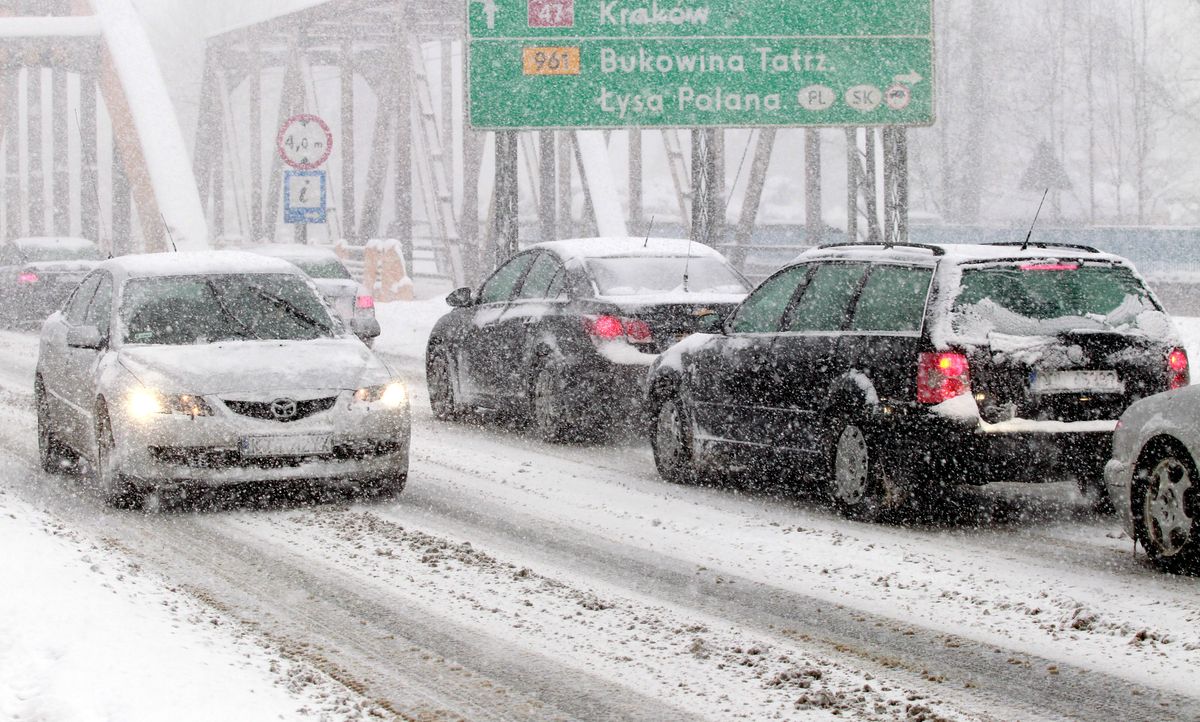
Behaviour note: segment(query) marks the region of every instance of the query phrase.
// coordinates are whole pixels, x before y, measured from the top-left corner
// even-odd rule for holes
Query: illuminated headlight
[[[404,384],[400,382],[394,382],[386,384],[358,389],[354,395],[354,401],[362,403],[377,403],[386,408],[399,408],[408,402],[407,390]]]
[[[147,420],[157,414],[179,414],[194,417],[212,415],[212,409],[200,396],[184,394],[180,395],[167,395],[148,389],[138,389],[130,393],[126,405],[128,413],[135,419],[142,421]]]

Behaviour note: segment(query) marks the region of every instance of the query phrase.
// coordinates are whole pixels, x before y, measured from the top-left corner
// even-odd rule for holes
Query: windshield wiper
[[[262,340],[245,322],[238,318],[224,302],[221,295],[216,286],[212,281],[206,279],[205,282],[213,296],[214,299],[222,313],[235,324],[242,329],[242,335],[247,338],[252,338],[258,340]]]
[[[259,286],[250,284],[249,287],[255,294],[288,312],[289,314],[310,326],[324,333],[328,334],[332,332],[331,328],[298,308],[294,304],[267,291]]]

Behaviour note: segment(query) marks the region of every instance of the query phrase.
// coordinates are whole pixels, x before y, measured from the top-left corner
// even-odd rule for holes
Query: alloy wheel
[[[859,427],[852,424],[845,427],[838,439],[835,450],[834,467],[834,493],[837,501],[846,506],[853,506],[862,503],[867,495],[869,479],[870,454],[865,436]]]
[[[1146,536],[1146,545],[1163,557],[1177,556],[1192,540],[1194,521],[1188,512],[1187,499],[1195,481],[1188,465],[1173,456],[1166,456],[1158,461],[1151,469],[1146,479],[1146,486],[1142,500],[1142,510]]]

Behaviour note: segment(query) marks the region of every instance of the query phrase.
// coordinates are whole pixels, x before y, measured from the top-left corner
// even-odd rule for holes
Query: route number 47
[[[574,0],[528,0],[528,25],[532,28],[558,28],[574,26]]]

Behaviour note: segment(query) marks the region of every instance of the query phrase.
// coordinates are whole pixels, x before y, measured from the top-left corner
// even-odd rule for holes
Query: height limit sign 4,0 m
[[[830,0],[823,2],[764,0],[469,0],[468,6],[470,122],[478,129],[657,127],[844,126],[909,126],[934,123],[933,0]]]

